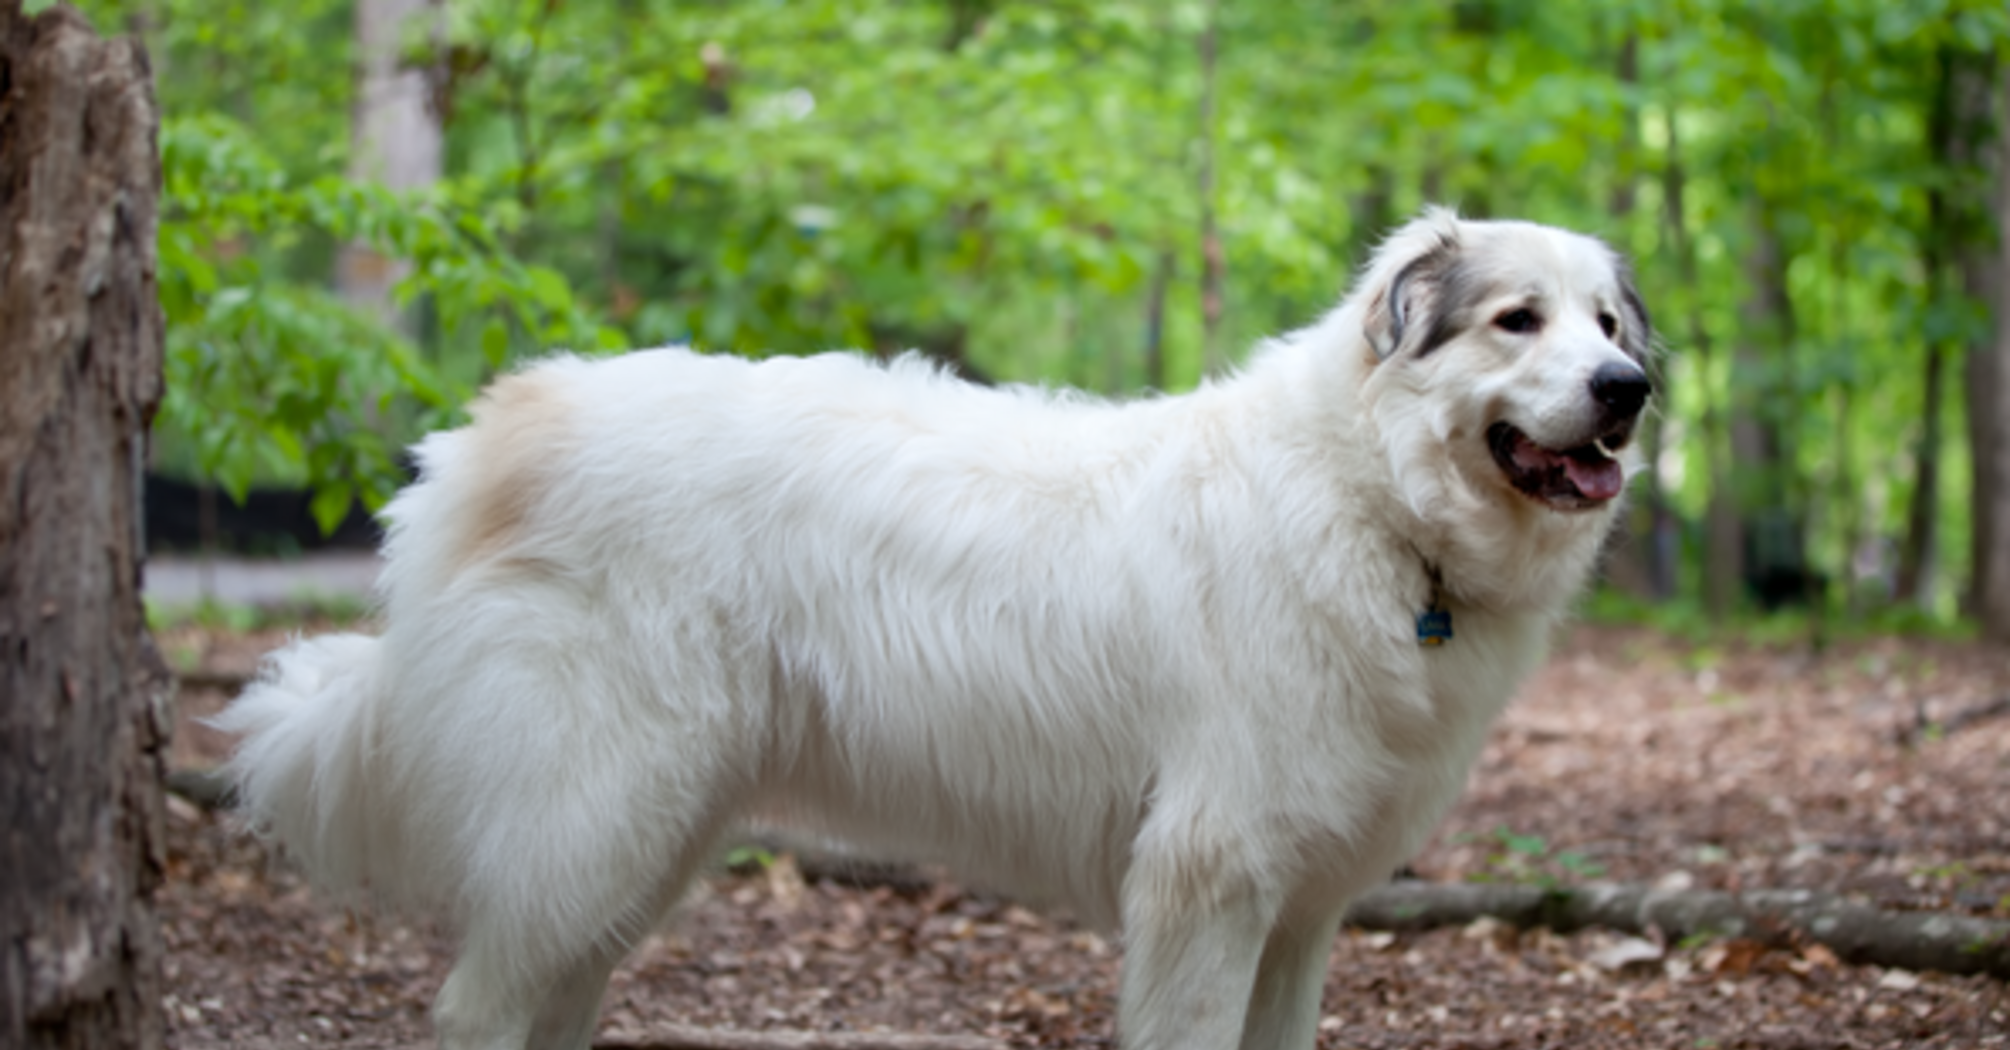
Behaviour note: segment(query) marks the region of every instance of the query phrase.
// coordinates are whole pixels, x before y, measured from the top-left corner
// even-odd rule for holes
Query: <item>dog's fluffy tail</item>
[[[372,729],[382,699],[381,641],[349,633],[293,642],[268,658],[259,678],[211,724],[242,738],[224,771],[235,788],[238,809],[262,838],[276,839],[319,886],[336,891],[364,890],[396,900],[415,888],[385,884],[399,866],[396,808],[372,804],[371,794],[383,788],[384,770],[376,768]]]

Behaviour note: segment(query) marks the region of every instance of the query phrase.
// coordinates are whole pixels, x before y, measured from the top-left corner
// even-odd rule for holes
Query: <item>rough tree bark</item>
[[[0,1047],[159,1047],[160,947],[151,901],[163,868],[159,785],[168,730],[166,675],[147,638],[139,592],[142,551],[139,512],[146,429],[161,393],[162,321],[155,290],[156,126],[147,57],[135,41],[101,41],[75,11],[60,6],[28,19],[16,0],[0,0],[0,780],[6,832],[0,851]]]

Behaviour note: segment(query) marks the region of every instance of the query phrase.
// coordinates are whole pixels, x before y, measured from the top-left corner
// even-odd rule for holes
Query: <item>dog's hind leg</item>
[[[1319,1010],[1333,940],[1340,920],[1338,915],[1282,921],[1271,932],[1262,952],[1240,1050],[1308,1050],[1316,1041]]]
[[[570,858],[577,880],[554,893],[569,906],[514,907],[492,906],[471,918],[461,953],[433,1008],[442,1050],[587,1050],[610,973],[634,944],[675,903],[710,854],[720,821],[707,819],[647,858],[664,857],[661,875],[640,877],[634,851],[581,852]],[[625,898],[620,884],[603,876],[612,871],[632,878]],[[549,868],[535,879],[541,889],[552,888]],[[527,857],[526,867],[546,867]]]
[[[702,864],[713,853],[710,844],[716,836],[709,833],[695,838],[706,843],[705,847],[682,850],[675,868],[659,885],[650,900],[635,909],[636,920],[625,922],[610,931],[546,990],[527,1046],[532,1050],[588,1050],[610,974],[634,944],[680,899]]]
[[[485,650],[481,672],[442,688],[478,691],[485,704],[460,704],[450,728],[454,746],[427,768],[436,780],[420,796],[426,819],[451,844],[435,854],[453,867],[452,898],[464,938],[459,958],[434,1007],[443,1050],[584,1050],[609,971],[633,943],[652,928],[700,869],[749,785],[761,715],[740,690],[709,676],[643,677],[610,658],[570,662],[527,646]],[[658,692],[641,681],[665,683]]]

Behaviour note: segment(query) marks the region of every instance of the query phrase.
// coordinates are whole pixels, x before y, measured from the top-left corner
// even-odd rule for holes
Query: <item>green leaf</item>
[[[501,318],[492,318],[484,325],[481,336],[481,347],[483,356],[491,367],[501,367],[508,355],[510,340],[507,325]]]
[[[355,495],[353,487],[345,482],[331,481],[317,487],[311,501],[310,510],[323,535],[331,534],[347,516]]]

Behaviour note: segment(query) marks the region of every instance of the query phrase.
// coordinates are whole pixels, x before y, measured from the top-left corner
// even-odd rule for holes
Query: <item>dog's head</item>
[[[1429,501],[1483,499],[1528,504],[1566,516],[1609,509],[1621,493],[1635,458],[1631,442],[1652,390],[1648,369],[1651,338],[1649,318],[1621,257],[1591,237],[1529,223],[1461,221],[1448,212],[1433,211],[1394,234],[1368,269],[1361,320],[1371,367],[1368,385],[1378,428],[1413,507],[1429,518]]]

